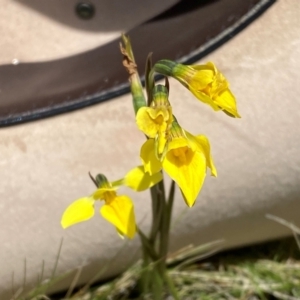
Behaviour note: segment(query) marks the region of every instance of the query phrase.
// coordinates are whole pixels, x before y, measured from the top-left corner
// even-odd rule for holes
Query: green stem
[[[129,73],[129,79],[131,92],[133,100],[133,105],[135,113],[136,114],[140,107],[146,106],[146,100],[143,92],[143,88],[141,82],[137,69],[137,65],[136,65],[132,49],[131,43],[129,38],[123,34],[122,37],[122,38],[123,43],[125,47],[124,49],[123,45],[120,45],[121,52],[123,55],[123,64]]]
[[[143,270],[146,270],[141,272],[140,285],[141,283],[141,291],[142,291],[146,294],[148,294],[150,292],[150,288],[149,290],[151,279],[150,272],[147,271],[147,268],[148,268],[150,263],[150,259],[144,246],[142,246],[143,258],[143,262],[142,266]]]
[[[142,86],[139,75],[136,73],[137,74],[133,74],[130,79],[130,86],[131,92],[133,99],[133,105],[135,114],[137,114],[137,112],[139,109],[140,108],[146,106],[146,100],[144,95]]]
[[[161,221],[160,233],[159,256],[160,261],[158,262],[158,266],[160,274],[167,286],[174,299],[179,299],[176,289],[171,279],[169,278],[168,273],[166,266],[166,260],[169,247],[169,239],[171,219],[175,192],[175,183],[176,182],[172,181],[167,202],[164,195],[161,200],[163,208],[162,209],[163,213]],[[160,190],[165,196],[164,188],[163,184],[160,186]]]
[[[152,224],[150,232],[149,239],[150,243],[154,245],[155,243],[156,237],[160,227],[161,221],[162,209],[159,196],[158,185],[154,185],[156,186],[152,187],[150,193],[151,191],[152,213]]]
[[[152,99],[152,91],[154,87],[154,80],[150,80],[149,82],[149,75],[151,71],[152,67],[152,53],[149,53],[146,61],[145,74],[145,86],[147,94],[147,104],[149,107]]]
[[[159,253],[159,257],[161,260],[163,266],[166,259],[165,255],[166,251],[166,246],[167,228],[166,210],[167,206],[166,201],[162,201],[162,210],[163,212],[161,220],[160,233]]]
[[[161,60],[156,63],[155,64],[152,70],[156,72],[165,76],[173,76],[173,70],[176,65],[179,65],[175,62],[170,60],[164,59],[162,60]]]
[[[152,291],[153,299],[156,300],[162,300],[163,291],[164,287],[164,283],[163,280],[164,280],[161,276],[159,272],[158,272],[156,268],[155,267],[152,271],[153,282],[152,283]]]
[[[166,282],[169,289],[169,291],[174,298],[176,300],[180,300],[179,296],[173,282],[171,278],[169,277],[168,272],[165,272],[164,275],[164,281]]]
[[[168,233],[170,229],[171,220],[172,216],[172,212],[174,200],[175,190],[175,181],[172,180],[169,193],[167,206],[168,218]]]
[[[158,195],[162,201],[163,200],[165,203],[166,201],[165,192],[164,181],[162,180],[157,184],[158,188]]]
[[[151,86],[151,92],[149,89],[148,93],[147,106],[149,107],[151,103],[152,99],[152,94],[153,88],[155,84],[154,78],[155,74],[155,72],[154,68],[152,68],[149,73],[147,77],[147,84],[150,88]]]
[[[163,259],[165,262],[168,251],[169,243],[170,224],[171,222],[172,211],[174,199],[175,189],[175,183],[176,182],[172,181],[170,189],[167,204],[165,200],[164,211],[164,216],[162,220],[161,233],[160,249],[159,253],[159,257]]]
[[[143,232],[138,228],[137,227],[137,231],[140,237],[143,248],[151,259],[154,261],[158,260],[159,258],[153,247],[149,242],[149,241]]]

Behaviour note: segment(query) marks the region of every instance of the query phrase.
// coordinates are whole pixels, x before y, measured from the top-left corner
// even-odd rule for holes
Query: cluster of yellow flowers
[[[94,204],[96,200],[104,200],[104,204],[100,210],[100,214],[109,222],[115,226],[120,235],[133,238],[136,232],[136,225],[132,200],[126,195],[117,196],[116,190],[122,185],[129,187],[136,191],[140,191],[150,188],[162,180],[162,169],[178,184],[185,201],[189,207],[193,206],[205,179],[207,167],[211,170],[211,175],[218,176],[210,152],[210,145],[208,139],[202,135],[195,136],[180,127],[172,111],[172,107],[169,101],[169,93],[168,86],[158,84],[152,88],[150,105],[139,107],[136,116],[137,127],[147,136],[146,142],[142,145],[140,155],[143,165],[135,168],[125,175],[123,179],[113,182],[109,182],[104,175],[97,176],[96,181],[98,189],[90,196],[79,199],[72,203],[63,214],[61,223],[64,228],[89,219],[94,215]],[[205,65],[193,66],[187,66],[168,60],[161,60],[154,65],[152,71],[175,78],[191,91],[199,100],[209,105],[216,111],[220,110],[232,117],[240,117],[237,111],[235,98],[229,89],[228,82],[211,61]]]
[[[216,171],[210,153],[210,146],[206,136],[194,136],[181,128],[176,119],[172,114],[172,110],[168,98],[168,91],[166,87],[158,84],[154,89],[153,96],[153,100],[150,106],[139,109],[136,118],[139,129],[143,131],[149,138],[142,146],[140,155],[144,165],[145,171],[152,175],[164,169],[167,174],[177,183],[181,190],[184,198],[189,208],[193,205],[204,181],[207,166],[211,169],[212,175],[217,176]]]

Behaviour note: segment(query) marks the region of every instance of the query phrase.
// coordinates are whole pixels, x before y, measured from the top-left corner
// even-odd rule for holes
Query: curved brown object
[[[93,50],[63,59],[39,63],[23,63],[15,65],[0,65],[0,81],[1,85],[0,104],[0,126],[4,126],[41,118],[77,109],[101,102],[122,94],[128,91],[127,76],[120,62],[121,58],[118,45],[119,39]],[[142,73],[146,57],[149,51],[154,53],[154,60],[165,58],[180,60],[184,62],[189,62],[197,60],[213,50],[232,37],[272,4],[274,0],[224,0],[220,1],[201,1],[191,10],[185,9],[190,6],[184,1],[158,17],[128,32],[135,50],[137,62]],[[260,2],[260,7],[252,8]]]

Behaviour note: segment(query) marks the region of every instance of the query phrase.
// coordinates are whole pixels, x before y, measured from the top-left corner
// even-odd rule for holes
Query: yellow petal
[[[154,138],[158,132],[161,132],[166,130],[167,126],[167,122],[170,118],[169,113],[166,109],[160,109],[149,107],[143,107],[138,110],[136,117],[136,122],[139,129],[146,134],[149,138]]]
[[[139,109],[136,116],[136,121],[138,128],[148,136],[154,138],[157,133],[157,124],[154,123],[152,118],[150,117],[148,112],[149,108],[150,107],[143,107]]]
[[[99,188],[93,193],[91,197],[95,200],[104,199],[106,194],[110,192],[115,192],[118,188],[119,187],[118,185],[114,186],[110,183],[108,183],[112,186],[103,187]]]
[[[186,131],[185,130],[185,134],[188,139],[190,143],[191,144],[189,145],[194,144],[197,149],[196,151],[202,152],[205,155],[207,167],[209,167],[211,170],[211,175],[217,177],[217,171],[214,164],[213,160],[210,153],[210,144],[208,138],[203,135],[194,136],[190,133]]]
[[[163,168],[168,174],[178,185],[182,191],[185,197],[186,202],[189,207],[193,206],[203,184],[206,174],[206,162],[205,155],[201,152],[194,151],[188,147],[181,147],[183,148],[174,149],[168,152],[163,162]]]
[[[190,82],[191,86],[192,84],[194,88],[198,90],[202,90],[206,88],[209,84],[213,82],[215,75],[215,67],[208,64],[206,65],[193,66],[195,74]]]
[[[111,201],[103,206],[100,211],[101,214],[106,220],[114,225],[120,233],[132,239],[136,232],[136,225],[134,213],[134,209],[133,204],[130,198],[126,196],[117,196]]]
[[[211,97],[202,91],[192,88],[194,87],[189,87],[190,91],[193,93],[196,98],[204,103],[208,104],[209,105],[213,108],[214,111],[216,111],[220,110],[220,107],[216,104],[215,103]]]
[[[188,65],[176,64],[173,69],[172,72],[173,72],[172,76],[179,80],[182,83],[186,86],[192,86],[196,89],[203,89],[214,80],[215,68],[209,65]]]
[[[229,89],[227,89],[217,96],[215,100],[215,104],[219,106],[219,107],[230,115],[237,118],[240,118],[240,116],[237,111],[236,105],[236,101],[234,96]]]
[[[211,175],[217,177],[217,171],[214,164],[212,157],[210,153],[210,145],[209,141],[206,137],[202,135],[198,135],[196,138],[196,139],[201,147],[204,154],[206,158],[207,168],[208,166],[211,170]],[[199,147],[199,151],[201,151],[200,149]]]
[[[180,128],[182,136],[175,138],[173,138],[171,142],[168,145],[168,151],[172,150],[173,149],[177,149],[183,147],[188,147],[189,145],[188,141],[182,134],[186,133]]]
[[[85,221],[93,217],[94,213],[94,201],[92,198],[88,197],[84,197],[79,199],[74,202],[69,206],[68,206],[63,215],[61,220],[61,224],[63,228],[66,228],[77,223]]]
[[[143,166],[140,166],[133,169],[127,173],[124,179],[124,184],[129,187],[136,191],[142,191],[147,189],[158,183],[158,182],[162,180],[162,176],[161,172],[156,173],[152,175],[145,171]]]
[[[151,175],[152,175],[159,172],[160,171],[162,167],[161,163],[157,158],[155,154],[155,140],[153,139],[149,139],[141,146],[140,156],[142,160],[145,170],[145,172],[147,172]]]
[[[164,107],[157,107],[151,108],[153,107],[148,107],[147,111],[151,119],[155,121],[158,126],[159,124],[159,126],[165,122],[169,121],[172,116],[172,110],[170,106],[166,107],[162,106]]]

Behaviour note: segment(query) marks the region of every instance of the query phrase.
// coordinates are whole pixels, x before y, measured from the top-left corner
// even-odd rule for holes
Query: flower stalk
[[[124,46],[120,42],[120,50],[123,55],[123,64],[125,68],[128,72],[129,74],[129,78],[130,88],[133,100],[133,105],[135,114],[136,114],[140,107],[146,106],[146,100],[143,92],[143,88],[141,82],[137,69],[137,65],[136,65],[131,45],[129,38],[123,34],[122,39]]]
[[[197,99],[208,105],[215,111],[222,111],[232,117],[239,118],[235,98],[229,88],[229,83],[213,63],[209,62],[203,65],[193,66],[183,65],[170,60],[164,59],[152,65],[152,55],[149,54],[146,61],[145,80],[146,98],[141,81],[139,76],[130,41],[127,36],[123,35],[120,50],[123,57],[123,64],[129,75],[129,81],[137,127],[145,134],[146,140],[140,149],[140,158],[143,164],[132,169],[120,179],[110,182],[104,174],[98,174],[95,179],[90,173],[90,177],[96,186],[96,191],[89,195],[79,199],[69,205],[63,214],[60,225],[65,228],[87,220],[94,216],[96,202],[102,202],[102,206],[99,211],[103,218],[115,227],[117,232],[121,237],[132,239],[136,234],[140,237],[143,262],[141,274],[139,282],[140,296],[149,297],[156,300],[163,300],[168,292],[175,300],[179,299],[176,289],[168,273],[166,262],[169,250],[169,243],[174,199],[176,187],[180,189],[183,199],[189,208],[194,206],[205,180],[209,168],[211,176],[217,177],[217,172],[212,158],[210,144],[208,138],[203,135],[194,135],[182,128],[174,114],[169,96],[170,88],[168,77],[173,77],[186,87]],[[149,234],[145,234],[137,225],[134,210],[134,201],[126,195],[119,195],[117,191],[122,185],[137,192],[149,189],[151,197],[152,219]],[[155,84],[155,72],[165,76],[165,84]],[[172,179],[168,195],[165,190],[164,173]]]

